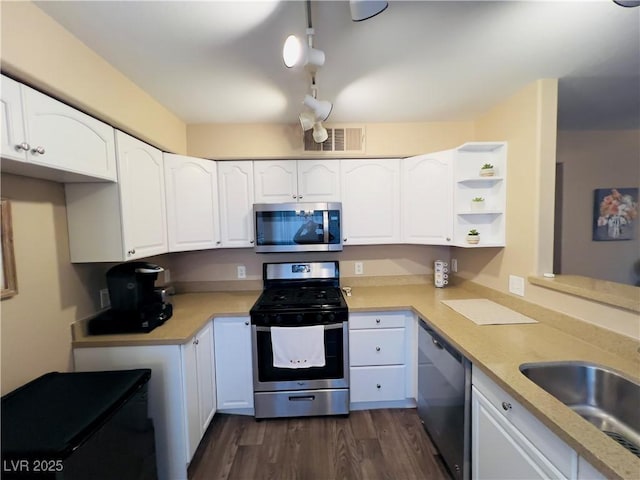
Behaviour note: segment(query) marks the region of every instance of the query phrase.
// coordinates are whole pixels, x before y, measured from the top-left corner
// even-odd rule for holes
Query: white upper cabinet
[[[341,160],[341,177],[343,221],[343,241],[345,245],[401,243],[400,180],[400,159],[368,159],[366,160]]]
[[[505,245],[506,190],[507,168],[507,142],[471,142],[463,145],[454,150],[454,207],[455,211],[454,220],[454,240],[456,246],[465,247],[501,247]],[[466,242],[467,232],[472,229],[478,230],[480,238],[479,243],[473,245]],[[493,165],[493,171],[489,176],[481,168],[486,164]],[[474,202],[473,199],[484,199],[480,202]]]
[[[402,159],[402,239],[404,243],[439,245],[451,245],[453,237],[453,202],[452,151],[444,151]]]
[[[164,166],[165,172],[168,239],[169,252],[173,252],[216,248],[221,245],[220,232],[217,171],[215,161],[164,153]]]
[[[119,183],[65,184],[71,262],[119,262],[157,255],[168,252],[163,156],[161,151],[130,136],[116,131]]]
[[[2,77],[2,108],[3,138],[2,142],[3,172],[13,173],[63,182],[88,181],[116,181],[117,176],[113,128],[65,104],[6,77]]]
[[[253,208],[254,198],[254,184],[253,161],[219,161],[218,165],[218,176],[220,211],[221,246],[225,248],[242,247],[252,247],[254,243]]]
[[[319,202],[340,201],[340,160],[278,160],[274,161],[254,161],[255,197],[256,203],[273,203],[299,201],[306,202]]]

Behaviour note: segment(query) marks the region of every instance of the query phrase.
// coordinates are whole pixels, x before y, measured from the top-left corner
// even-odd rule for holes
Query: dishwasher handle
[[[462,364],[464,356],[459,352],[439,335],[431,328],[427,325],[425,321],[421,319],[419,319],[420,328],[424,329],[430,337],[432,342],[438,349],[442,349],[447,351],[457,362]]]

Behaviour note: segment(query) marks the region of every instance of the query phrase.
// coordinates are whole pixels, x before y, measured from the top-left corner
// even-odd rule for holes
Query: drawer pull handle
[[[381,349],[378,345],[376,348],[377,353],[378,351],[379,353]]]
[[[432,343],[439,349],[443,349],[444,347],[434,338],[432,338]]]
[[[381,389],[381,385],[379,384],[377,384],[376,387],[377,389]]]
[[[315,395],[306,395],[304,396],[290,396],[288,397],[289,401],[314,401],[315,399]]]
[[[504,401],[506,402],[502,402],[502,406],[503,410],[507,411],[511,409],[512,409],[512,405],[508,402]]]
[[[380,324],[381,322],[382,321],[378,318],[376,318],[376,324]]]

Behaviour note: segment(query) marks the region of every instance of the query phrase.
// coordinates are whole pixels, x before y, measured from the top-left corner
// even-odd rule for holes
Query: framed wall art
[[[0,257],[1,264],[0,268],[2,276],[1,283],[0,298],[3,299],[11,297],[17,294],[17,281],[13,243],[13,234],[12,227],[11,208],[9,200],[2,198],[0,201],[0,207],[1,245],[2,251]]]
[[[629,240],[633,239],[636,233],[637,228],[638,206],[638,188],[603,188],[594,190],[593,223],[593,241],[606,241]]]

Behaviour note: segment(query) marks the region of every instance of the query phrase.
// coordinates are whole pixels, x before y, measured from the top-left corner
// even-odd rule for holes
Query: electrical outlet
[[[451,260],[451,272],[455,272],[454,273],[458,271],[458,268],[457,259],[453,258]]]
[[[525,278],[513,275],[509,275],[509,292],[520,296],[524,296],[524,292],[525,286],[524,279]]]
[[[243,265],[238,265],[237,268],[237,278],[240,279],[246,279],[246,267]]]
[[[363,262],[355,262],[355,268],[354,266],[355,274],[358,275],[362,275],[363,273]]]
[[[100,301],[100,307],[104,309],[110,307],[110,300],[109,293],[108,289],[102,289],[99,291]]]

